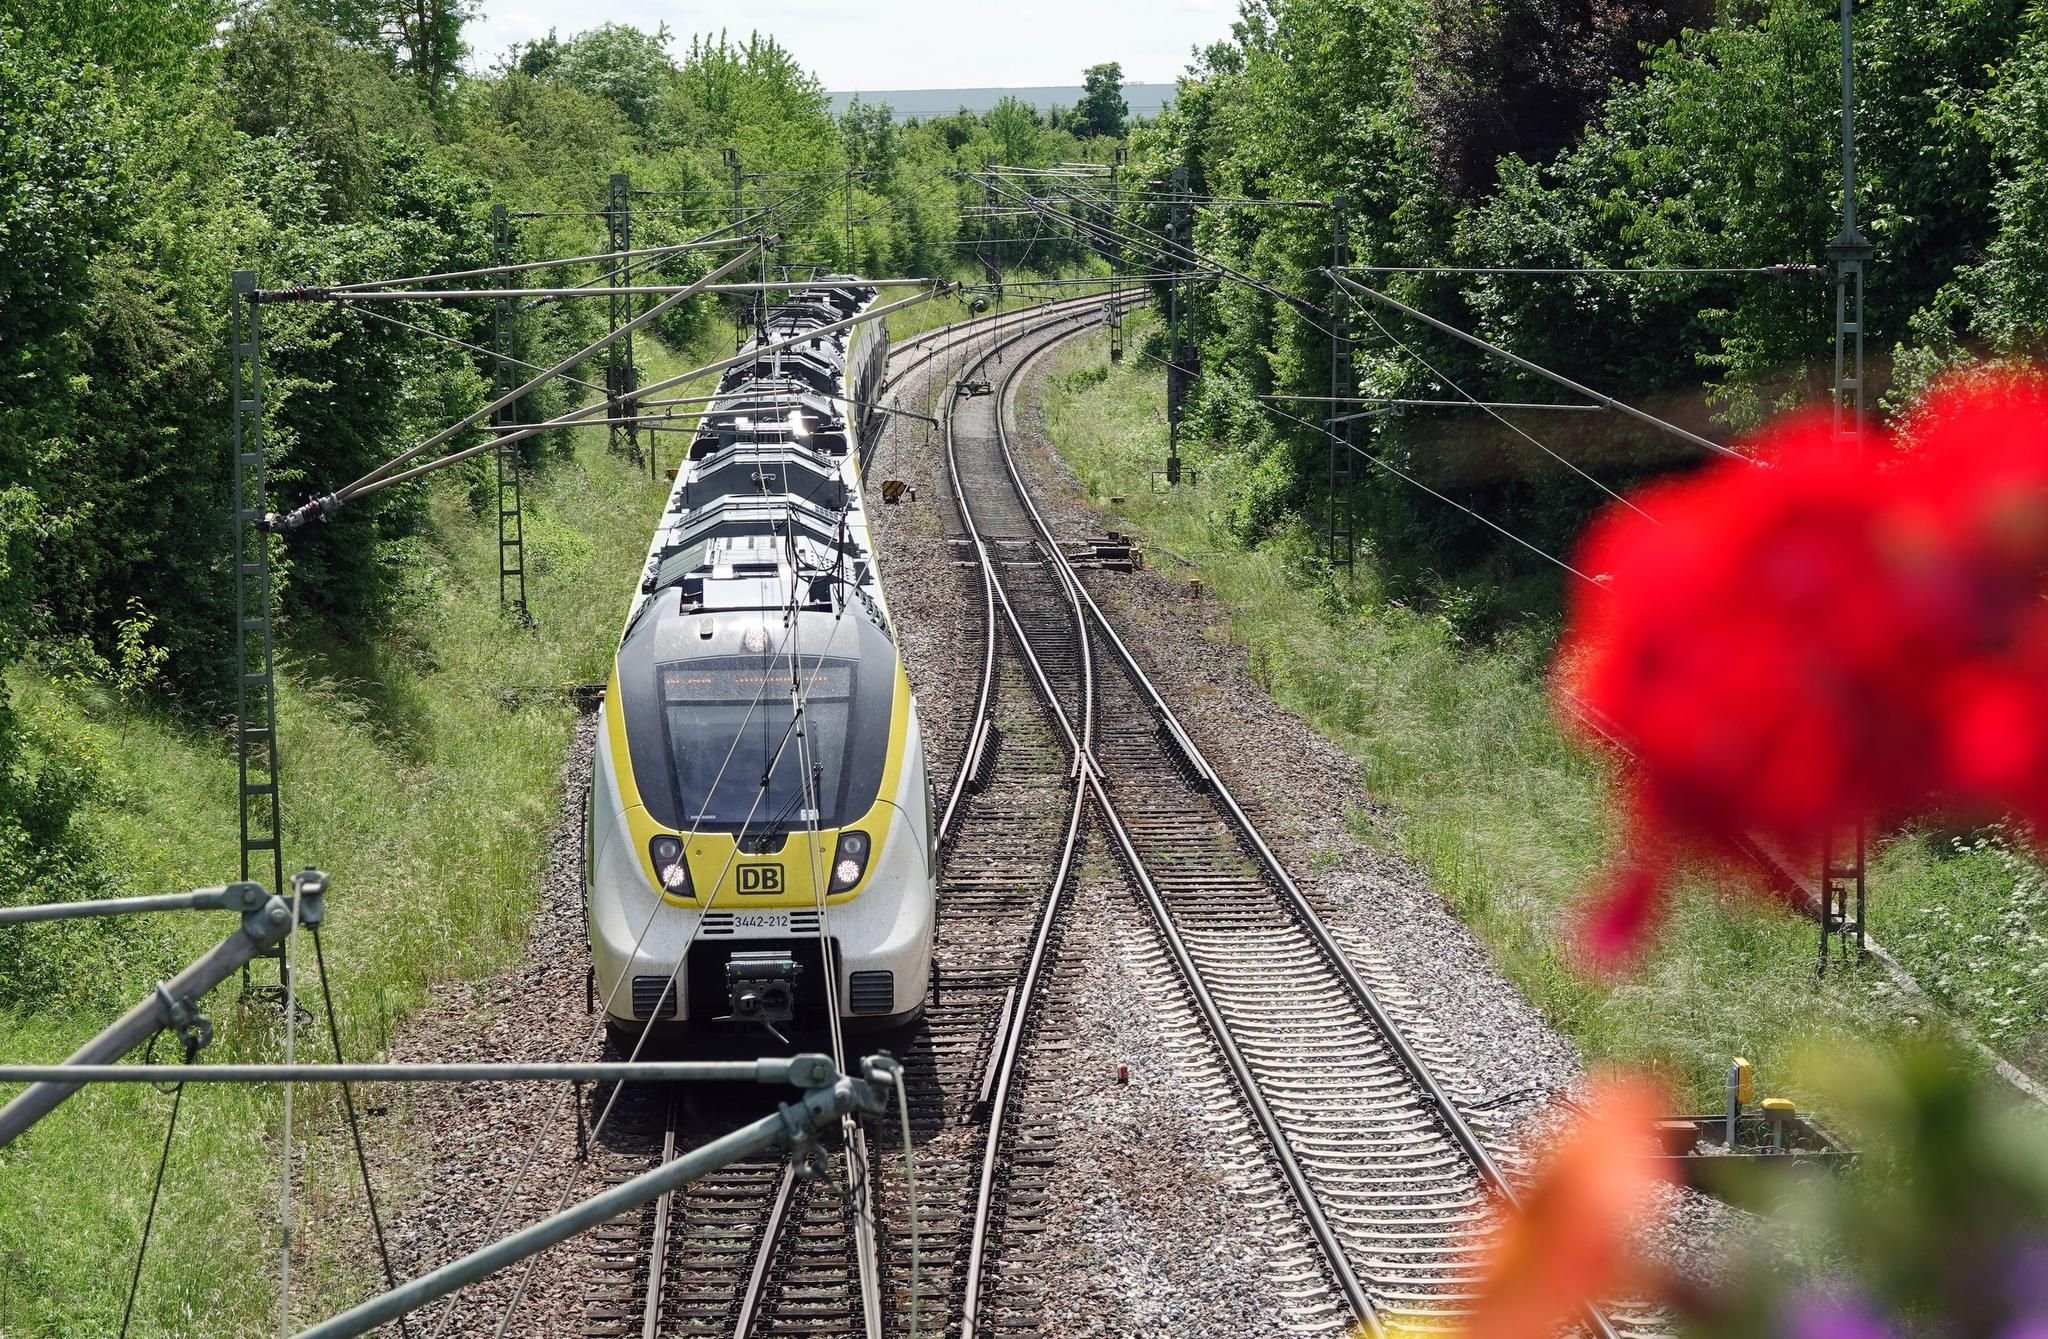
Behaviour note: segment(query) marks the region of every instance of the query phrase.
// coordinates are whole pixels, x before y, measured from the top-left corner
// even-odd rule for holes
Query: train
[[[878,429],[889,341],[880,319],[845,325],[875,304],[876,289],[827,275],[787,294],[740,349],[693,433],[630,604],[602,704],[584,826],[584,898],[594,989],[612,1033],[808,1033],[901,1027],[919,1019],[932,984],[937,882],[936,818],[916,704],[895,639],[869,531],[861,465]]]

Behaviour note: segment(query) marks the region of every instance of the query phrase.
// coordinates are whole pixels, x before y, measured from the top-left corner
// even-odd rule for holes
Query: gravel
[[[1345,1329],[1345,1314],[1277,1170],[1240,1109],[1230,1075],[1179,987],[1179,976],[1154,934],[1089,933],[1117,925],[1146,926],[1148,918],[1120,875],[1101,858],[1085,865],[1068,911],[1070,927],[1050,987],[1056,1046],[1033,1045],[1027,1110],[1056,1108],[1062,1159],[1080,1173],[1053,1178],[1043,1204],[1038,1251],[1066,1271],[1038,1314],[1041,1334],[1062,1336],[1334,1334]]]

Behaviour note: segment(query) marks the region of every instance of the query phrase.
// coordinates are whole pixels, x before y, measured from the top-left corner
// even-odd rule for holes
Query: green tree
[[[855,97],[839,120],[849,161],[859,169],[885,177],[893,173],[902,152],[902,135],[888,103],[866,103]]]
[[[379,154],[378,133],[420,128],[416,104],[378,68],[378,56],[349,46],[331,29],[285,0],[270,0],[239,13],[222,42],[222,83],[236,128],[255,138],[289,132],[310,151],[330,208],[344,217],[363,209],[375,188]]]
[[[1035,109],[1014,96],[1006,95],[983,116],[983,127],[992,144],[990,152],[1000,164],[1008,166],[1034,166],[1039,164],[1042,125]]]
[[[40,491],[66,419],[79,360],[70,332],[93,296],[92,258],[121,223],[115,114],[106,72],[75,57],[39,49],[20,31],[0,25],[0,674],[23,653],[40,620],[38,547],[51,532],[52,517]],[[77,894],[88,854],[71,825],[73,813],[91,787],[86,760],[64,758],[19,724],[0,679],[0,898],[31,901]],[[34,985],[13,946],[0,950],[0,998],[19,985]]]
[[[1073,111],[1076,133],[1088,137],[1100,136],[1121,137],[1125,132],[1128,105],[1122,95],[1123,81],[1121,66],[1114,61],[1091,66],[1084,73],[1084,91]]]
[[[1633,81],[1640,75],[1643,48],[1662,45],[1687,27],[1703,26],[1712,19],[1709,0],[1680,0],[1644,5],[1587,4],[1568,0],[1430,0],[1427,58],[1419,63],[1415,76],[1417,108],[1438,173],[1457,197],[1473,200],[1493,187],[1496,161],[1510,154],[1542,164],[1576,141],[1616,80]]]
[[[428,105],[439,112],[460,71],[460,63],[468,48],[462,37],[463,24],[475,13],[480,0],[302,0],[305,12],[347,42],[382,53],[394,69],[407,73]]]
[[[675,66],[666,49],[670,36],[665,24],[650,33],[627,24],[607,23],[582,33],[563,45],[549,73],[586,93],[610,100],[642,134],[651,129],[665,84],[675,75]]]

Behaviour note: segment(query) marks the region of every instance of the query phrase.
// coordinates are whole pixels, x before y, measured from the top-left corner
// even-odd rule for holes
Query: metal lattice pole
[[[631,192],[628,174],[614,172],[609,179],[606,209],[610,249],[615,254],[610,272],[612,292],[608,295],[608,315],[612,332],[633,319],[632,296],[622,290],[631,286],[632,273],[622,254],[631,248]],[[614,420],[609,429],[609,447],[614,451],[623,450],[636,465],[642,461],[637,426],[632,420],[632,397],[637,388],[637,375],[631,333],[609,346],[607,362],[608,419]]]
[[[1348,296],[1340,285],[1333,285],[1329,393],[1332,408],[1325,422],[1328,460],[1328,490],[1326,521],[1326,554],[1333,569],[1341,563],[1348,576],[1355,572],[1356,541],[1353,504],[1356,414],[1339,411],[1357,392],[1347,320]],[[1339,272],[1350,260],[1347,227],[1348,198],[1340,193],[1332,200],[1332,269]]]
[[[1833,425],[1837,443],[1850,448],[1861,444],[1866,403],[1864,350],[1866,269],[1875,250],[1859,230],[1856,218],[1852,0],[1840,0],[1842,180],[1840,232],[1826,250],[1836,269]],[[1829,936],[1838,934],[1846,957],[1853,939],[1855,962],[1865,955],[1864,915],[1867,889],[1867,832],[1860,817],[1842,850],[1832,835],[1822,842],[1819,971],[1826,972]]]
[[[260,523],[268,508],[263,436],[260,309],[255,299],[257,274],[243,269],[231,275],[231,381],[236,632],[236,738],[241,879],[245,882],[268,875],[271,890],[284,887],[274,645],[273,590],[268,535]],[[280,955],[280,976],[289,971]]]
[[[533,624],[527,599],[523,547],[523,507],[520,447],[502,443],[494,453],[498,530],[500,607],[514,612],[523,625]],[[493,302],[493,399],[502,398],[512,387],[512,304],[508,298]],[[508,264],[511,241],[508,209],[499,203],[492,210],[494,264],[501,266]],[[519,425],[517,401],[492,414],[492,427],[502,433]],[[510,275],[500,275],[499,287],[509,287]]]
[[[844,183],[845,269],[847,273],[858,273],[855,253],[854,188],[854,169],[849,165],[846,171]]]
[[[1113,364],[1120,364],[1124,355],[1123,315],[1121,310],[1119,277],[1123,262],[1121,234],[1117,232],[1120,215],[1120,170],[1127,158],[1127,150],[1120,147],[1114,151],[1109,178],[1110,212],[1109,227],[1110,237],[1108,257],[1111,269],[1110,295],[1107,316],[1109,331],[1109,361]]]
[[[984,176],[984,233],[988,241],[988,251],[982,257],[986,279],[992,287],[991,303],[994,314],[991,323],[991,340],[997,362],[1001,361],[1001,324],[1003,292],[1002,241],[1000,221],[996,217],[997,200],[994,157],[985,157],[983,162]]]
[[[1192,212],[1187,200],[1188,173],[1185,167],[1175,167],[1172,172],[1172,199],[1168,230],[1168,308],[1169,349],[1167,375],[1168,456],[1166,464],[1166,478],[1169,486],[1178,486],[1183,468],[1179,452],[1180,431],[1189,378],[1183,364],[1182,322],[1183,310],[1182,276],[1186,268],[1183,258],[1191,241]]]
[[[727,147],[722,150],[722,162],[729,171],[733,196],[732,215],[735,228],[744,217],[744,176],[743,167],[737,148]],[[746,312],[750,323],[752,319],[752,309],[743,305],[736,298],[734,307],[736,329],[741,325],[737,313]]]

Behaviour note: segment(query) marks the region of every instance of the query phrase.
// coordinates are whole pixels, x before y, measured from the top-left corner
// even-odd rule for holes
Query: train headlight
[[[836,893],[848,890],[858,884],[864,873],[871,850],[871,843],[867,834],[857,831],[848,831],[841,834],[836,847],[829,891]]]
[[[649,853],[660,885],[669,895],[686,898],[694,895],[692,883],[682,841],[672,835],[658,835],[650,840]]]

